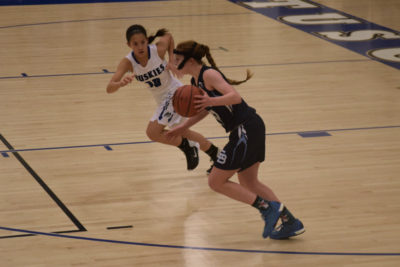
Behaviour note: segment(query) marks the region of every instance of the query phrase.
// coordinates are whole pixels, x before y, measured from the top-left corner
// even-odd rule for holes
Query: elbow
[[[115,92],[115,90],[113,90],[111,86],[107,86],[106,90],[107,94],[110,94]]]
[[[111,82],[107,85],[106,90],[106,92],[109,94],[116,92],[119,88],[119,86],[117,86]]]

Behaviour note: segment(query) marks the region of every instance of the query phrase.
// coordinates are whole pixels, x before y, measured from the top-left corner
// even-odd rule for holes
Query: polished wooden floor
[[[0,7],[0,182],[0,266],[309,266],[400,266],[400,76],[398,70],[224,0],[186,1],[142,2]],[[172,32],[176,42],[192,39],[208,44],[217,63],[227,76],[240,79],[249,67],[255,74],[252,80],[236,88],[250,105],[254,106],[267,123],[267,160],[260,168],[260,179],[272,187],[280,198],[305,224],[306,233],[291,240],[277,241],[261,238],[263,223],[255,209],[222,196],[208,188],[205,172],[209,165],[206,155],[202,153],[200,165],[195,171],[186,172],[184,155],[176,148],[149,142],[144,130],[155,107],[150,93],[136,83],[110,96],[104,89],[120,59],[129,52],[124,40],[125,28],[134,23],[143,24],[151,33],[164,26]],[[398,31],[400,23],[398,0],[315,0],[317,2]],[[227,142],[226,134],[210,116],[194,128],[221,147]],[[303,138],[296,133],[327,130],[330,136]]]

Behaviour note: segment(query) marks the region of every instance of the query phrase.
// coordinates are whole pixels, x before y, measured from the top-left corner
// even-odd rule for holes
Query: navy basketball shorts
[[[221,151],[218,156],[217,161],[213,164],[216,168],[224,170],[234,170],[239,169],[239,172],[244,170],[259,162],[263,162],[265,159],[265,124],[259,115],[255,114],[254,116],[230,132],[229,141]]]

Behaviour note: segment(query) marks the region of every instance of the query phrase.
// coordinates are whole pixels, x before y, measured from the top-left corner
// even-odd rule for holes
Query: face
[[[174,55],[174,64],[177,69],[178,67],[183,60],[184,60],[184,56],[183,55],[175,54]]]
[[[193,58],[189,58],[184,65],[182,69],[178,70],[181,74],[185,75],[186,74],[191,74],[191,70],[192,68],[196,63],[194,59]],[[175,54],[174,59],[174,64],[177,69],[178,67],[184,59],[184,57],[183,55]]]
[[[128,44],[129,47],[134,51],[135,55],[138,55],[138,57],[142,57],[147,56],[147,52],[148,40],[144,34],[140,33],[136,34],[135,34],[130,38],[130,42]]]

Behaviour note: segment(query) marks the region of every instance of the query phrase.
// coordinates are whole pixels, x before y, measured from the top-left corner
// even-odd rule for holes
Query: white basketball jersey
[[[148,52],[149,58],[146,66],[144,67],[137,61],[133,52],[133,51],[126,56],[127,59],[129,59],[133,67],[135,78],[139,81],[147,84],[149,89],[153,95],[158,105],[160,104],[170,91],[174,91],[183,84],[177,79],[171,75],[170,71],[166,70],[166,66],[167,64],[166,60],[163,60],[158,56],[157,47],[154,43],[148,46]]]

